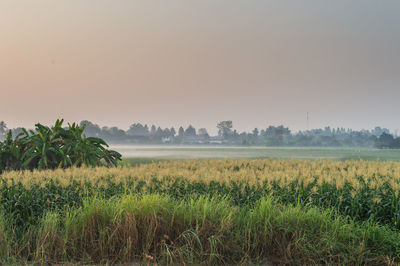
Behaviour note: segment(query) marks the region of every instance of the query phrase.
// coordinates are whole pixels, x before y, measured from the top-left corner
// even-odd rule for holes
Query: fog
[[[400,88],[400,1],[394,1],[289,1],[259,1],[211,0],[194,3],[190,1],[171,1],[157,2],[147,1],[97,0],[95,4],[85,1],[35,1],[3,0],[0,4],[0,90],[1,94],[0,119],[6,121],[10,128],[19,126],[32,127],[37,122],[51,124],[58,118],[79,122],[86,119],[102,125],[116,126],[127,130],[132,123],[158,124],[162,127],[194,125],[198,128],[204,127],[216,135],[216,122],[224,120],[233,120],[238,131],[283,124],[294,130],[307,129],[306,113],[309,112],[309,127],[316,128],[327,126],[360,129],[370,129],[377,125],[394,130],[398,128]]]

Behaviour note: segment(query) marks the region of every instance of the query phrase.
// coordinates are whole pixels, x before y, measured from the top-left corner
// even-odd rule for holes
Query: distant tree
[[[198,129],[198,135],[206,137],[209,137],[209,135],[206,129],[207,128],[202,128]]]
[[[274,126],[270,126],[266,129],[264,133],[266,138],[266,145],[269,146],[280,146],[283,144],[284,138],[290,136],[290,132],[289,128],[285,127],[282,125],[276,127]]]
[[[176,131],[173,126],[172,128],[171,126],[170,130],[170,134],[173,138],[176,134]]]
[[[290,135],[290,131],[289,128],[285,127],[282,125],[276,127],[274,126],[270,126],[264,131],[265,136],[279,136]]]
[[[368,147],[389,148],[399,148],[400,141],[396,135],[391,135],[387,128],[376,127],[371,130],[355,130],[343,128],[333,128],[327,127],[314,129],[293,133],[286,127],[282,125],[278,126],[272,126],[262,129],[255,128],[249,132],[243,132],[239,134],[236,130],[233,130],[232,121],[222,121],[217,124],[218,131],[218,135],[229,141],[228,144],[242,145],[255,145],[264,144],[268,146],[312,146],[335,147],[339,146],[350,147]],[[174,127],[162,129],[153,125],[150,131],[148,125],[137,123],[132,124],[126,132],[116,127],[105,127],[101,128],[97,125],[87,120],[82,120],[79,125],[86,127],[84,132],[86,136],[93,136],[103,138],[111,142],[125,143],[161,143],[161,138],[174,137],[178,132],[178,137],[169,139],[168,142],[179,143],[183,141],[184,136],[209,136],[206,128],[201,128],[197,130],[191,125],[185,130],[182,126],[176,131]],[[7,126],[4,121],[0,121],[0,139],[4,139],[7,130]],[[16,128],[11,130],[14,137],[22,132],[22,128]],[[138,136],[138,138],[133,138],[128,136]]]
[[[126,135],[126,134],[124,130],[120,129],[117,127],[113,127],[109,128],[109,130],[110,135],[115,139],[120,140],[122,140]]]
[[[259,133],[259,130],[256,128],[254,128],[253,132],[253,136],[256,137],[258,137]]]
[[[145,136],[149,133],[147,125],[144,126],[140,123],[135,123],[137,124],[132,124],[129,129],[128,128],[127,134],[134,136]]]
[[[87,136],[97,137],[100,136],[101,132],[101,130],[99,126],[98,125],[91,122],[87,120],[84,120],[80,122],[80,124],[81,128],[84,124],[86,126],[84,132]]]
[[[155,125],[152,125],[151,128],[150,132],[152,136],[153,134],[153,136],[157,134],[156,133],[157,130]]]
[[[171,136],[171,133],[169,128],[165,128],[163,131],[163,137],[167,137]]]
[[[391,143],[389,147],[392,149],[400,149],[400,137],[398,137],[394,139]]]
[[[0,121],[0,135],[4,135],[7,131],[7,126],[5,122],[4,121]]]
[[[185,133],[185,131],[182,126],[181,126],[178,131],[178,135],[179,137],[183,137]]]
[[[373,135],[380,136],[384,133],[389,134],[390,132],[389,133],[389,129],[385,128],[382,128],[378,126],[376,127],[371,131]]]
[[[196,136],[196,132],[195,128],[191,125],[189,125],[187,129],[186,127],[185,133],[184,131],[185,136]]]
[[[330,127],[328,126],[324,128],[324,134],[323,132],[324,136],[331,136],[332,135],[332,131]]]
[[[239,132],[238,134],[237,130],[233,130],[232,134],[231,139],[234,143],[239,144],[241,142]]]
[[[18,128],[14,128],[10,131],[12,131],[12,135],[15,136],[17,136],[23,133],[23,128],[21,127],[16,127]]]
[[[164,136],[164,131],[160,128],[162,127],[158,127],[156,131],[155,137],[156,136],[158,138],[160,138]]]
[[[224,136],[222,137],[227,138],[232,135],[232,130],[233,124],[232,126],[232,121],[228,120],[230,121],[222,121],[217,124],[218,131],[218,135],[220,136]]]
[[[377,145],[375,145],[379,148],[390,148],[391,143],[394,141],[394,137],[392,135],[385,132],[383,132],[380,137],[379,137],[377,141]]]

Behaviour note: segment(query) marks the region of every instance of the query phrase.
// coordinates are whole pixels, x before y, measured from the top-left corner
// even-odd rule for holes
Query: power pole
[[[309,129],[309,112],[307,112],[307,132]]]

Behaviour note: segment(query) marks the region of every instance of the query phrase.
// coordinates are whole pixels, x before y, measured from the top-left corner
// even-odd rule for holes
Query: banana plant
[[[21,168],[22,146],[20,140],[20,138],[21,134],[17,135],[15,139],[12,138],[12,136],[11,129],[8,133],[4,142],[0,142],[0,172],[4,170],[17,170]]]
[[[90,166],[116,166],[121,158],[121,154],[112,150],[107,150],[108,146],[106,142],[100,138],[86,137],[83,133],[86,125],[80,127],[77,123],[69,124],[67,128],[62,128],[63,120],[57,120],[55,124],[52,128],[39,124],[35,124],[35,130],[29,130],[23,129],[23,133],[19,135],[13,140],[11,130],[8,134],[5,141],[0,143],[0,172],[6,170],[31,169],[53,169],[58,167],[65,168],[73,166],[79,167],[83,165]]]

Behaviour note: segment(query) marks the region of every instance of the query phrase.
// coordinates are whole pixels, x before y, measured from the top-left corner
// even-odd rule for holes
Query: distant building
[[[208,143],[206,136],[202,135],[199,135],[195,136],[184,136],[182,143],[185,144],[203,144]]]
[[[161,143],[172,143],[173,139],[173,137],[172,136],[168,136],[166,137],[162,137],[161,141],[163,142]]]
[[[209,143],[212,144],[221,144],[225,142],[226,142],[223,137],[224,136],[213,136],[209,138]]]

